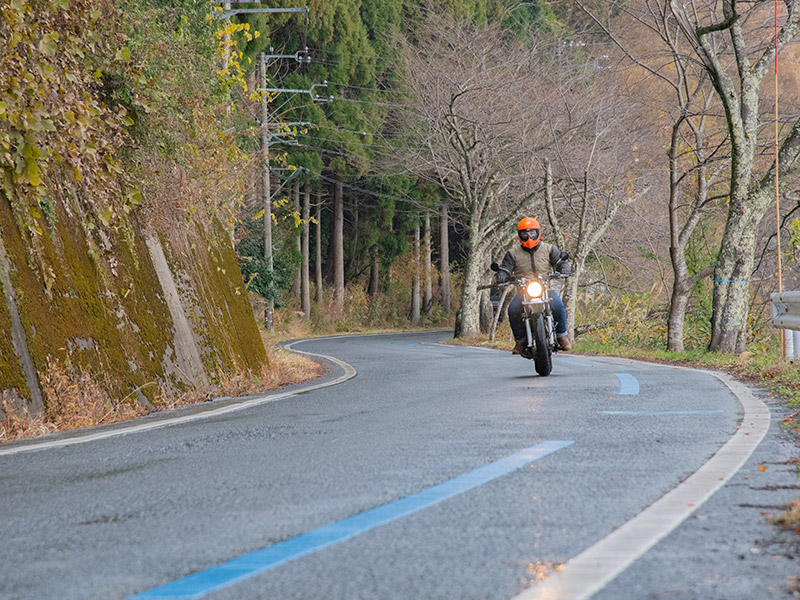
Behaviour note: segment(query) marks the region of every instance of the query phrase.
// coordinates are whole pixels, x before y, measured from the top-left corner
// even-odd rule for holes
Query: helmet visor
[[[517,231],[521,241],[525,241],[532,240],[534,241],[538,239],[540,233],[540,229],[525,229]]]

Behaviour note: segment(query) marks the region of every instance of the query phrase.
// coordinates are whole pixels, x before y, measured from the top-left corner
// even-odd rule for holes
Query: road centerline
[[[616,373],[617,378],[619,379],[620,385],[619,395],[638,395],[640,391],[639,381],[633,375],[626,373]]]
[[[239,557],[142,593],[130,597],[130,600],[193,600],[245,580],[291,561],[354,537],[459,495],[526,466],[539,459],[570,445],[575,442],[554,440],[543,442],[411,495],[311,531],[285,541]]]

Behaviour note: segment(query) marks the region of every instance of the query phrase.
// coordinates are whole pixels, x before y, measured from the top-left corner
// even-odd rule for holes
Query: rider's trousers
[[[523,319],[523,313],[522,294],[517,294],[512,300],[508,307],[509,322],[515,339],[515,341],[527,341],[527,335]],[[550,305],[552,310],[555,323],[556,336],[561,337],[567,334],[567,324],[565,307],[558,293],[554,290],[550,290],[551,300]]]

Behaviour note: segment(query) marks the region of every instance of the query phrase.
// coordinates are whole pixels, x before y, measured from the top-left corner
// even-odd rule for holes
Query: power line
[[[364,90],[372,92],[387,93],[402,95],[402,93],[394,90],[370,88],[361,86],[355,86],[347,84],[337,83],[328,81],[329,85],[344,87],[361,90]]]
[[[344,187],[367,194],[372,196],[420,205],[420,202],[411,198],[379,193],[363,188],[342,182],[339,180],[324,176],[321,173],[318,177],[331,183],[335,183],[340,184]]]
[[[394,149],[392,146],[379,144],[373,144],[361,142],[342,140],[313,136],[306,134],[297,134],[310,139],[333,142],[336,143],[357,145],[361,146],[370,147],[384,148],[389,149]]]
[[[352,99],[340,96],[334,96],[332,101],[343,101],[355,103],[375,105],[376,106],[383,106],[399,108],[405,108],[407,105],[397,103],[377,102],[368,101],[362,100]]]

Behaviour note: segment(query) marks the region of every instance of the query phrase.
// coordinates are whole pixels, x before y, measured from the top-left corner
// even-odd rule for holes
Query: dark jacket
[[[502,283],[516,277],[531,277],[537,274],[546,276],[554,270],[564,273],[569,273],[569,264],[561,260],[561,252],[556,246],[541,242],[531,250],[525,248],[519,244],[515,244],[506,254],[499,268],[496,278],[498,282]]]

